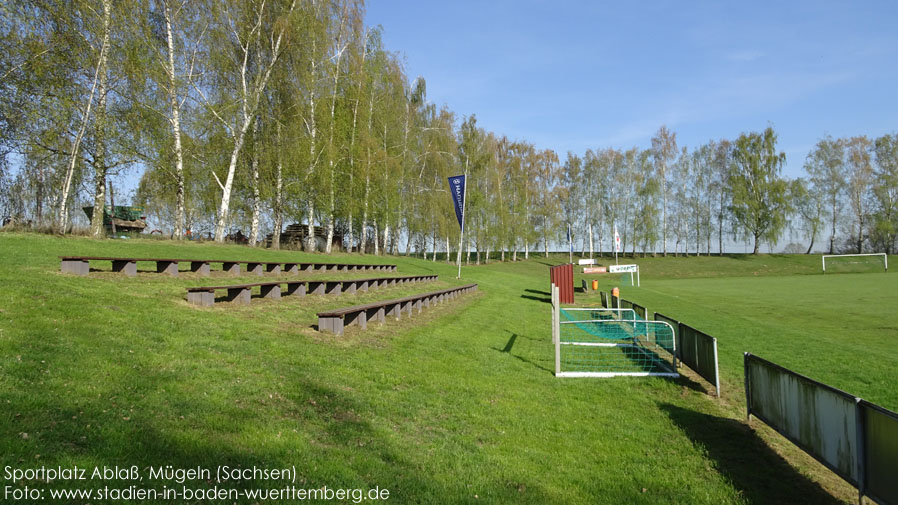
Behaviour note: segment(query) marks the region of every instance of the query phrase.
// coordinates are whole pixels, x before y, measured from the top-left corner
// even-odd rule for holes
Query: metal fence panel
[[[857,485],[857,399],[851,395],[796,373],[770,362],[746,353],[745,358],[746,389],[748,412],[760,419],[853,485]]]
[[[720,390],[717,347],[717,339],[686,324],[679,322],[677,334],[679,338],[677,352],[681,361],[713,385],[717,391],[717,396],[720,397]]]
[[[646,308],[638,304],[631,302],[631,307],[635,312],[639,316],[644,320],[648,320],[648,313]]]
[[[680,322],[674,319],[657,312],[655,312],[653,319],[658,321],[662,321],[666,322],[671,325],[674,329],[675,341],[677,353],[677,358],[681,359],[680,353],[682,348],[682,341],[679,332],[679,328]]]
[[[880,503],[898,504],[898,480],[895,475],[898,471],[898,414],[887,410],[865,401],[861,401],[858,407],[861,411],[864,427],[864,446],[865,480],[864,493]]]
[[[609,296],[607,292],[601,291],[600,292],[601,300],[601,304],[603,308],[609,308],[609,302],[608,300]]]

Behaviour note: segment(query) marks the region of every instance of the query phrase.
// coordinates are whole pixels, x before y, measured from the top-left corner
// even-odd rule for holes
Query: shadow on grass
[[[512,333],[504,348],[493,347],[491,346],[490,348],[501,353],[504,353],[522,362],[526,363],[554,375],[554,371],[541,365],[531,360],[518,355],[512,354],[511,351],[516,342],[519,337],[529,340],[538,340],[520,335],[516,333]]]
[[[712,395],[713,387],[707,387],[701,382],[695,380],[686,373],[691,374],[695,372],[684,370],[685,366],[679,366],[677,371],[681,374],[677,382],[685,387],[698,393]]]
[[[547,291],[531,289],[525,289],[525,292],[550,296],[551,296],[551,293]]]
[[[514,345],[516,339],[517,339],[518,335],[513,333],[507,342],[506,345],[501,351],[502,352],[509,353]]]
[[[704,447],[709,457],[714,460],[718,472],[729,480],[749,504],[783,504],[808,503],[826,505],[843,503],[798,471],[773,450],[746,424],[734,419],[712,416],[663,402],[659,407],[697,445]]]
[[[211,477],[190,481],[184,485],[192,489],[212,489],[217,467],[275,469],[296,467],[296,487],[365,488],[389,488],[390,499],[399,503],[470,503],[471,488],[463,482],[441,483],[422,467],[447,465],[445,453],[423,460],[409,455],[418,453],[420,442],[387,435],[388,430],[371,423],[372,418],[385,415],[354,395],[299,376],[283,377],[290,387],[283,394],[250,396],[229,393],[220,398],[197,396],[152,373],[141,376],[139,388],[150,396],[150,403],[129,409],[130,401],[115,405],[124,384],[110,384],[102,396],[111,395],[112,400],[83,402],[55,395],[50,402],[19,404],[15,422],[24,435],[15,436],[15,454],[0,455],[0,464],[19,464],[39,458],[42,463],[66,466],[75,461],[84,466],[140,466],[142,476],[148,475],[147,466],[210,469]],[[505,477],[498,475],[481,484],[480,494],[494,497],[496,503],[511,503],[525,498],[528,503],[547,503],[552,500],[538,486],[528,480],[525,495]],[[228,490],[279,489],[290,481],[249,479],[217,484],[217,488]],[[146,480],[142,487],[157,489],[174,484],[170,478]],[[72,483],[61,480],[49,487],[93,488],[91,481]],[[162,401],[161,412],[151,407],[154,401]],[[156,394],[163,385],[171,394]],[[115,480],[115,485],[126,486],[131,482]],[[146,503],[170,503],[160,499]]]
[[[521,295],[521,298],[523,298],[537,301],[545,303],[551,303],[551,298],[534,296],[523,294],[525,295]]]

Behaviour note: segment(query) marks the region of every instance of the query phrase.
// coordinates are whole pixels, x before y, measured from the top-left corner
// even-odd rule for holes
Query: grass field
[[[643,287],[624,289],[622,296],[678,318],[720,338],[724,399],[715,400],[689,378],[556,379],[553,374],[547,268],[562,257],[467,267],[457,281],[454,266],[420,259],[259,251],[244,247],[143,240],[109,241],[2,233],[0,237],[0,432],[0,467],[172,465],[177,468],[222,466],[297,467],[297,488],[387,488],[393,503],[840,503],[854,500],[851,488],[756,422],[745,424],[741,386],[741,354],[747,350],[892,409],[898,408],[895,340],[898,335],[893,313],[898,280],[893,274],[811,276],[820,257],[783,256],[641,259]],[[190,307],[184,300],[184,287],[216,281],[183,274],[177,279],[146,273],[131,279],[102,270],[83,277],[60,274],[57,256],[65,254],[371,262],[398,263],[398,275],[438,273],[441,281],[379,290],[357,297],[254,300],[251,306]],[[315,332],[315,311],[450,286],[477,281],[480,292],[428,310],[413,320],[391,321],[362,333],[353,327],[341,338]],[[94,488],[103,482],[10,484],[3,476],[1,485]],[[228,485],[239,489],[284,487],[277,481],[252,480]],[[171,482],[143,480],[140,487],[159,488]],[[191,487],[212,487],[215,483],[195,482]]]

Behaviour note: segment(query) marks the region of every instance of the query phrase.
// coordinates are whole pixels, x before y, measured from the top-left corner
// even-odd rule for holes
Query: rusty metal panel
[[[857,398],[844,392],[813,380],[750,354],[745,355],[747,397],[749,414],[759,418],[851,484],[858,485],[858,461]]]
[[[550,283],[559,287],[559,299],[560,303],[574,304],[574,288],[573,267],[572,263],[550,267]]]
[[[898,471],[898,414],[862,400],[858,407],[861,411],[861,417],[864,427],[864,448],[865,478],[864,493],[879,503],[888,504],[898,504],[898,480],[895,475]]]

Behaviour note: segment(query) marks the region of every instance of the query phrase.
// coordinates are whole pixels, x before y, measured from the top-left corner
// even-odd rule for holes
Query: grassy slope
[[[500,503],[830,503],[836,500],[778,455],[739,420],[734,406],[712,400],[691,380],[558,380],[553,377],[545,260],[466,268],[464,281],[455,281],[452,266],[413,259],[337,256],[359,262],[399,263],[399,274],[438,273],[442,281],[365,294],[375,300],[473,281],[481,284],[481,293],[427,311],[416,321],[391,322],[367,332],[349,331],[343,339],[320,335],[312,329],[315,310],[364,300],[359,298],[254,301],[250,307],[193,308],[183,301],[183,287],[208,282],[183,274],[178,280],[147,273],[131,279],[101,271],[84,278],[59,274],[57,254],[75,254],[272,259],[325,258],[292,252],[255,251],[240,247],[143,241],[108,241],[0,233],[0,355],[0,466],[81,465],[230,465],[276,467],[296,465],[306,487],[387,487],[396,503]],[[714,322],[685,304],[670,307],[674,314],[711,332]],[[653,292],[663,281],[650,280],[634,299],[656,296],[656,305],[671,297]],[[735,377],[730,344],[723,342],[725,377]]]

